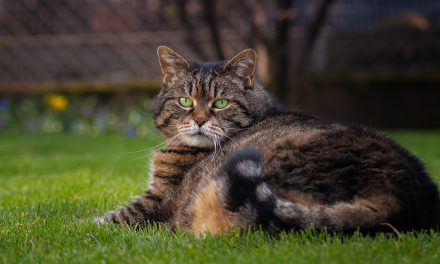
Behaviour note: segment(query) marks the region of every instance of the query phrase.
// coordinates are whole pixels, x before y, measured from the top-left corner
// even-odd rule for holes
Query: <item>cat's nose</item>
[[[198,116],[193,118],[196,124],[200,127],[209,120],[209,118],[204,116]]]
[[[200,127],[209,120],[209,114],[208,110],[200,106],[197,106],[194,110],[192,114],[193,119],[198,126]]]

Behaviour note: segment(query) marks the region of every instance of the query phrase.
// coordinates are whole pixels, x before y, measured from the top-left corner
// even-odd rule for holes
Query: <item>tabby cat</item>
[[[253,78],[257,54],[251,48],[243,51],[227,62],[202,63],[189,61],[167,47],[162,46],[157,49],[163,77],[163,87],[154,102],[155,124],[167,142],[166,146],[156,151],[153,156],[151,181],[145,194],[118,211],[110,212],[101,220],[118,224],[144,225],[150,222],[159,222],[200,235],[207,231],[213,234],[234,229],[263,228],[269,231],[290,230],[300,230],[312,227],[319,229],[325,228],[331,232],[349,233],[357,230],[370,233],[395,229],[403,231],[438,228],[440,220],[440,202],[438,189],[417,159],[384,135],[361,126],[349,126],[338,123],[327,122],[317,118],[297,113],[287,113],[280,110],[268,94]]]

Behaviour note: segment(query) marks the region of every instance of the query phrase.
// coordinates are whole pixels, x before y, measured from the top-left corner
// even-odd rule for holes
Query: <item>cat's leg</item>
[[[237,214],[237,209],[247,201],[250,196],[248,193],[254,191],[256,183],[245,179],[237,178],[231,179],[227,177],[228,171],[226,166],[225,170],[218,172],[221,174],[214,178],[209,178],[200,183],[198,190],[194,193],[192,202],[189,209],[191,217],[189,229],[198,237],[205,233],[216,234],[225,232],[234,229],[244,229],[251,226],[255,223],[254,216],[250,216],[251,221],[245,223],[245,221],[240,221],[240,215],[244,215],[243,213]],[[252,162],[259,160],[259,154],[257,150],[250,152],[246,152],[246,157]],[[243,168],[252,173],[259,173],[259,171],[253,171],[252,168]],[[243,160],[239,152],[236,159]],[[250,215],[254,212],[246,212]],[[256,178],[249,178],[251,179],[260,180]],[[246,162],[242,165],[247,166]]]
[[[152,158],[152,172],[149,187],[145,194],[136,198],[134,202],[115,211],[107,212],[104,218],[96,219],[97,223],[108,222],[117,224],[144,225],[148,222],[167,222],[172,216],[174,212],[173,206],[176,197],[177,191],[182,181],[185,174],[189,168],[209,154],[209,150],[180,146],[166,146],[155,153]]]

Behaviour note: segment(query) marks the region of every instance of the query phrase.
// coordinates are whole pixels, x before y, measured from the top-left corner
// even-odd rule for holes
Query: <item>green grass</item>
[[[130,200],[133,195],[142,193],[146,183],[146,169],[148,162],[144,152],[132,153],[155,145],[161,141],[155,133],[145,138],[130,139],[114,136],[31,135],[0,134],[0,262],[7,263],[147,263],[215,262],[220,263],[268,263],[440,263],[440,237],[439,233],[403,234],[400,238],[382,235],[372,238],[357,236],[349,237],[330,237],[324,233],[306,232],[299,234],[282,234],[280,238],[274,239],[262,232],[239,235],[235,233],[197,240],[188,234],[175,234],[163,227],[151,227],[145,230],[137,230],[112,226],[99,228],[84,220],[89,219]],[[423,160],[436,181],[440,183],[440,132],[394,132],[390,134]]]

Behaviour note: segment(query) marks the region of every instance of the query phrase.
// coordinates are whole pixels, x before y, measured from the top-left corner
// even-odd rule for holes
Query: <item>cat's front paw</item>
[[[93,223],[99,226],[108,223],[105,218],[106,217],[94,217],[92,220]]]
[[[112,218],[116,212],[114,211],[109,211],[104,214],[104,216],[98,217],[94,217],[92,220],[93,223],[99,226],[102,225],[110,223],[112,223]]]

